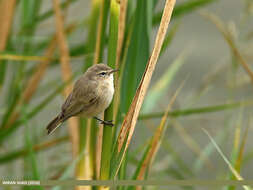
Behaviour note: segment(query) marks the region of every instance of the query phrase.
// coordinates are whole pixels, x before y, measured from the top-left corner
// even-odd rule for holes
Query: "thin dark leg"
[[[115,125],[113,124],[111,119],[111,121],[105,121],[97,117],[94,117],[94,119],[98,120],[100,123],[101,124],[107,125],[112,127],[113,126]]]

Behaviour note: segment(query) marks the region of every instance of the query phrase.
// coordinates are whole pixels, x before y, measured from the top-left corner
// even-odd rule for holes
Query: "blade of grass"
[[[133,31],[135,31],[135,34],[138,34],[138,30],[135,26],[135,25],[139,27],[143,28],[141,24],[149,22],[147,18],[141,18],[152,14],[146,13],[150,11],[150,1],[148,5],[146,1],[138,1],[138,5],[136,9],[134,14],[136,19],[134,23],[133,20],[135,19],[131,19],[130,23],[126,29],[126,40],[123,45],[122,56],[122,64],[119,64],[119,68],[120,70],[116,76],[115,86],[116,86],[114,98],[114,111],[113,120],[115,120],[115,125],[118,126],[117,124],[121,122],[120,120],[119,122],[120,117],[116,117],[123,114],[121,114],[122,109],[119,109],[122,104],[122,102],[120,102],[121,97],[120,96],[122,91],[121,88],[124,75],[125,67],[127,63],[128,53],[130,51],[135,51],[131,48],[129,48],[131,43],[132,44],[136,44],[136,40],[140,40],[143,36],[146,38],[147,29],[142,29],[145,34],[145,35],[139,37],[135,40],[131,39],[136,35],[133,35]],[[124,159],[122,163],[121,169],[119,172],[119,179],[125,179],[126,173],[127,163],[128,163],[126,159]],[[126,6],[125,2],[126,3],[131,4],[131,1],[122,1],[120,10],[121,10],[122,6]],[[120,45],[120,36],[123,31],[118,31],[118,45]],[[115,129],[113,137],[114,141],[114,146],[115,144],[116,136]],[[142,11],[146,14],[137,14],[141,7]],[[138,48],[143,52],[143,48],[133,46],[133,47],[138,49]],[[146,43],[148,39],[147,39],[140,41],[138,44],[143,41],[143,43]],[[135,64],[128,62],[128,63],[132,64],[135,68]],[[119,22],[127,22],[123,20]],[[119,26],[118,30],[120,30],[120,23]],[[115,59],[120,59],[120,57],[119,57]],[[132,7],[130,6],[126,5],[128,6],[126,7]],[[143,27],[146,28],[146,25]],[[124,88],[126,88],[125,85]],[[112,173],[111,170],[110,173]],[[128,11],[129,13],[129,8]],[[123,12],[122,15],[124,14]],[[135,24],[138,23],[140,24]],[[121,55],[116,55],[119,56]],[[127,151],[126,154],[127,156]]]
[[[30,180],[40,180],[40,174],[38,166],[38,162],[36,154],[33,149],[32,142],[30,135],[30,130],[26,124],[25,130],[26,128],[25,137],[25,141],[28,152],[27,157],[27,161],[29,165],[31,168],[31,172],[32,174]],[[37,188],[41,190],[45,189],[42,187]],[[28,172],[29,170],[28,171],[24,171],[24,172]]]
[[[35,22],[35,18],[39,12],[40,10],[41,0],[22,0],[24,1],[20,1],[21,9],[20,15],[21,19],[20,18],[21,27],[18,35],[23,39],[28,36],[30,37],[26,40],[21,40],[22,48],[22,54],[27,55],[28,55],[33,52],[32,44],[32,40],[35,33],[38,22]],[[20,62],[16,80],[18,80],[17,86],[22,88],[23,83],[19,81],[21,81],[25,78],[26,62]]]
[[[39,14],[42,1],[43,0],[23,0],[22,5],[24,10],[23,10],[22,14],[24,21],[23,31],[24,30],[28,31],[27,32],[27,34],[33,34],[35,32],[37,24],[38,24],[35,19],[38,15]],[[30,47],[30,39],[28,42]]]
[[[117,67],[115,67],[119,69],[118,74],[116,79],[115,86],[114,103],[115,107],[114,108],[115,110],[113,120],[115,120],[116,127],[117,126],[118,126],[117,124],[121,122],[121,117],[120,117],[122,114],[121,105],[122,103],[120,102],[121,98],[121,94],[122,90],[121,91],[123,81],[123,77],[125,69],[127,58],[129,48],[132,37],[133,30],[134,26],[134,24],[132,21],[127,28],[126,26],[125,37],[126,35],[124,43],[122,47],[122,59],[120,65],[119,63],[119,68]],[[114,142],[116,138],[116,133],[114,133]],[[128,2],[129,5],[129,1],[127,0]],[[129,6],[128,9],[126,10],[129,10]],[[122,22],[124,21],[119,21]]]
[[[245,146],[248,134],[249,126],[250,126],[249,123],[243,135],[241,143],[239,149],[238,157],[235,163],[235,167],[237,170],[239,172],[241,168],[243,161],[243,154],[245,150]]]
[[[116,176],[121,164],[124,157],[126,151],[131,140],[135,127],[140,109],[142,104],[148,87],[152,76],[152,74],[155,68],[164,39],[170,19],[175,4],[175,0],[167,0],[165,4],[164,11],[160,26],[158,32],[153,50],[145,71],[142,79],[136,93],[129,110],[123,122],[117,142],[117,146],[115,148],[115,153],[117,154],[112,156],[115,158],[117,157],[117,163],[113,163],[115,169],[113,170],[112,177]]]
[[[243,118],[243,112],[242,107],[239,111],[238,118],[235,125],[234,137],[233,148],[232,154],[231,157],[232,157],[231,159],[234,166],[236,158],[237,157],[240,143],[241,133],[242,124]]]
[[[120,109],[124,115],[127,111],[135,94],[135,92],[141,80],[142,75],[144,72],[146,64],[147,64],[150,52],[150,45],[149,41],[151,33],[151,29],[152,1],[141,0],[137,2],[137,6],[134,13],[133,18],[133,28],[128,29],[131,37],[129,46],[127,50],[126,61],[124,64],[124,69],[122,73],[121,72],[122,78],[122,84],[121,92],[121,96],[123,100],[120,104]]]
[[[61,65],[62,77],[64,81],[68,81],[71,78],[72,74],[70,62],[68,46],[66,40],[65,34],[64,31],[64,23],[61,11],[59,0],[54,0],[53,3],[56,19],[56,25],[57,41],[59,48],[61,56]],[[72,152],[74,157],[76,157],[78,153],[79,147],[78,125],[78,119],[76,118],[70,118],[68,121],[69,131],[70,137],[72,144]],[[68,84],[70,85],[67,85],[64,91],[64,94],[65,98],[69,95],[72,89],[72,84]]]
[[[221,129],[218,133],[219,134],[215,137],[216,141],[216,142],[220,143],[224,143],[231,127],[235,127],[232,125],[228,125],[230,126],[226,126],[225,129]],[[209,142],[203,149],[202,154],[206,155],[206,157],[210,157],[210,156],[213,152],[215,149],[215,148],[212,143],[213,142]],[[199,172],[200,169],[203,168],[203,162],[204,164],[203,160],[199,159],[198,158],[196,162],[195,162],[193,167],[196,172]]]
[[[21,112],[25,127],[25,132],[24,137],[25,143],[24,141],[25,146],[28,151],[28,154],[24,157],[24,161],[23,168],[24,169],[23,173],[24,179],[29,180],[33,179],[34,180],[40,180],[40,175],[38,167],[36,160],[36,156],[32,148],[32,141],[31,134],[33,133],[30,131],[34,129],[29,128],[27,120],[27,105],[25,104],[22,108]],[[31,187],[27,187],[26,189],[31,189]],[[44,188],[40,187],[39,189],[41,190]]]
[[[33,61],[42,62],[47,60],[50,58],[43,56],[25,56],[21,55],[7,54],[1,54],[0,56],[0,60],[4,60],[19,61]]]
[[[27,147],[25,147],[18,150],[14,150],[16,151],[9,152],[3,156],[0,157],[0,165],[3,164],[5,164],[9,162],[15,161],[15,160],[25,156],[29,153],[29,149],[28,151]],[[33,152],[37,152],[45,150],[48,150],[48,148],[54,147],[54,146],[59,144],[60,143],[65,142],[70,139],[69,138],[68,136],[65,136],[57,138],[56,139],[45,142],[32,146],[32,150]]]
[[[169,116],[174,117],[186,116],[191,115],[203,113],[208,113],[222,111],[229,110],[242,107],[251,106],[253,103],[253,101],[249,100],[247,101],[241,101],[229,103],[219,105],[202,107],[196,108],[187,109],[183,110],[177,110],[170,112],[169,111]],[[141,114],[138,119],[140,120],[156,118],[159,118],[163,116],[164,112],[159,112],[157,113],[145,114]]]
[[[235,130],[239,132],[237,132],[234,139],[235,143],[234,150],[234,157],[233,155],[234,161],[234,167],[239,174],[240,172],[243,158],[244,148],[245,150],[245,145],[248,133],[249,125],[250,124],[248,124],[246,129],[243,135],[243,137],[240,145],[239,146],[240,136],[240,132],[241,131]],[[234,186],[231,186],[227,189],[232,190],[236,189],[235,188]],[[232,176],[231,174],[230,179],[236,179],[236,178],[233,174]],[[242,129],[238,127],[237,127],[237,129]]]
[[[109,32],[108,53],[108,65],[113,68],[115,68],[116,60],[117,45],[118,35],[118,28],[119,16],[120,6],[117,0],[111,0],[110,5],[110,25]],[[100,178],[101,180],[105,180],[109,179],[110,175],[110,164],[111,156],[113,141],[113,134],[115,130],[115,128],[108,127],[104,126],[103,131],[103,137],[102,148],[101,161]],[[110,106],[105,111],[105,120],[111,120],[113,117],[113,101]]]
[[[216,149],[223,159],[228,166],[231,171],[235,176],[237,180],[243,180],[242,176],[241,176],[231,164],[230,162],[223,153],[219,147],[216,143],[215,141],[208,132],[208,131],[203,128],[201,129],[204,131],[215,147]],[[243,185],[243,188],[246,190],[251,190],[251,188],[249,186]]]
[[[18,89],[14,90],[14,89],[16,86],[15,76],[13,75],[11,79],[11,83],[7,94],[10,95],[6,97],[6,102],[8,102],[8,105],[6,105],[6,110],[3,116],[1,124],[1,129],[4,129],[5,124],[7,123],[10,117],[15,109],[19,99],[20,99],[19,93],[20,95],[20,93]],[[18,68],[13,68],[14,72]]]

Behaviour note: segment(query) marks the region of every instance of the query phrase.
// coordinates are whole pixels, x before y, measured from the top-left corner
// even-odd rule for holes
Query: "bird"
[[[96,64],[88,68],[86,72],[75,82],[73,89],[66,99],[64,103],[62,104],[60,113],[48,124],[46,128],[49,135],[58,127],[64,122],[70,118],[76,116],[80,116],[88,118],[93,118],[97,120],[102,124],[110,126],[115,125],[110,121],[105,121],[99,118],[98,115],[103,112],[107,108],[108,108],[112,100],[114,93],[114,84],[113,80],[114,80],[113,74],[120,69],[113,69],[107,65],[100,63],[101,64]]]

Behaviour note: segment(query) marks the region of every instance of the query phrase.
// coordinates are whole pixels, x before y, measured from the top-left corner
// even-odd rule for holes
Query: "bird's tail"
[[[61,117],[58,116],[60,115],[57,116],[50,122],[46,128],[48,133],[48,135],[52,133],[59,125],[60,127],[60,125],[63,121]]]

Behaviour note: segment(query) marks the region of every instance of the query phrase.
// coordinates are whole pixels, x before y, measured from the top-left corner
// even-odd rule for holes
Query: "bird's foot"
[[[108,120],[110,121],[102,121],[101,124],[113,127],[114,125],[112,122],[112,120]]]
[[[106,121],[96,117],[93,118],[97,120],[101,123],[99,124],[101,124],[113,127],[115,125],[111,122],[113,122],[113,120]]]

